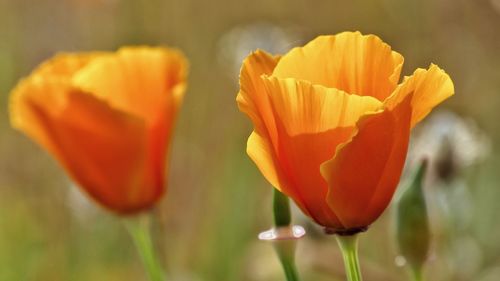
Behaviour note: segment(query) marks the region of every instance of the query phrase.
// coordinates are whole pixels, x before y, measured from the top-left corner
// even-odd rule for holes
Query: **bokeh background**
[[[412,1],[390,0],[272,0],[237,1],[233,0],[0,0],[0,281],[29,281],[145,280],[144,272],[131,242],[119,218],[95,206],[74,187],[54,160],[26,137],[10,128],[7,115],[9,91],[21,77],[26,76],[36,65],[60,51],[114,50],[123,45],[169,45],[181,48],[191,60],[189,88],[178,122],[171,160],[168,194],[155,211],[154,231],[157,248],[165,262],[170,280],[186,281],[211,280],[271,281],[285,279],[270,245],[256,239],[257,234],[271,226],[271,188],[245,153],[246,140],[251,131],[251,123],[237,110],[235,99],[238,88],[238,71],[242,58],[253,49],[260,48],[277,53],[305,43],[318,35],[353,30],[377,34],[406,57],[403,74],[410,75],[416,67],[427,67],[432,61],[447,71],[455,82],[456,94],[415,131],[408,164],[409,170],[424,152],[434,162],[426,187],[434,240],[426,272],[430,281],[453,280],[500,281],[500,187],[500,160],[498,148],[500,137],[500,0],[428,0]],[[405,281],[404,262],[393,242],[393,214],[390,207],[361,239],[361,260],[366,281]],[[298,244],[297,263],[304,280],[344,280],[341,258],[333,237],[326,236],[296,211],[293,219],[306,227],[309,235]]]

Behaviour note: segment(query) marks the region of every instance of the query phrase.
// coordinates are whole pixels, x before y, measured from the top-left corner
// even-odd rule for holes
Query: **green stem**
[[[295,264],[294,254],[295,250],[295,246],[296,240],[279,240],[274,242],[275,244],[275,248],[282,266],[285,273],[286,279],[288,281],[299,281],[300,279]]]
[[[291,222],[291,214],[290,209],[289,198],[285,195],[276,189],[274,189],[273,198],[273,204],[274,222],[276,227],[290,226]]]
[[[414,281],[422,281],[424,280],[423,275],[423,273],[421,269],[419,268],[412,268],[410,274],[411,272],[411,280]]]
[[[147,272],[150,281],[164,281],[164,274],[160,263],[156,256],[149,228],[149,223],[146,217],[141,217],[139,218],[133,218],[124,220],[124,223],[133,240],[136,247],[138,251],[144,266]]]
[[[295,261],[295,251],[296,239],[285,239],[283,240],[278,240],[274,241],[274,246],[285,273],[286,279],[288,281],[300,281],[299,276],[296,268]],[[274,223],[276,228],[285,227],[292,228],[291,223],[291,215],[289,199],[288,197],[276,189],[274,189],[273,198],[273,205]]]
[[[336,235],[336,238],[341,250],[345,266],[346,273],[348,281],[362,281],[362,277],[361,275],[358,254],[358,240],[357,235],[350,235],[346,236]]]
[[[283,267],[285,272],[286,278],[287,281],[299,281],[299,277],[295,266],[294,263],[288,263],[282,262]]]

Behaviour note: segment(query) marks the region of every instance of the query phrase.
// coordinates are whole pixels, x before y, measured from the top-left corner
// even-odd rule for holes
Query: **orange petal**
[[[399,180],[406,156],[409,139],[411,112],[411,95],[391,111],[387,110],[368,115],[362,118],[357,126],[358,130],[351,141],[339,147],[334,158],[324,163],[321,167],[321,173],[328,183],[329,189],[327,200],[329,205],[337,215],[345,229],[368,226],[377,219],[387,206],[391,199]]]
[[[363,97],[347,94],[341,91],[290,79],[280,79],[273,77],[264,77],[263,79],[272,107],[277,126],[278,138],[278,146],[276,152],[276,160],[285,180],[280,182],[281,190],[293,199],[303,211],[321,225],[328,226],[339,226],[339,221],[326,203],[325,199],[328,188],[320,173],[320,164],[333,156],[337,145],[348,139],[352,132],[354,125],[360,116],[368,111],[375,110],[381,106],[380,102],[371,97]],[[256,164],[262,169],[264,163],[260,162]]]
[[[391,109],[395,107],[413,92],[411,104],[413,110],[412,115],[411,127],[413,127],[424,118],[432,109],[434,107],[449,97],[454,94],[454,86],[452,81],[448,75],[441,69],[432,63],[428,70],[421,69],[417,69],[411,77],[405,77],[404,82],[399,85],[391,96],[384,102],[385,106]]]
[[[164,183],[165,163],[165,156],[168,152],[172,132],[175,119],[186,89],[187,61],[180,51],[174,49],[164,48],[136,47],[126,47],[121,49],[116,53],[103,56],[95,59],[73,77],[72,82],[73,86],[92,94],[108,102],[113,108],[130,113],[147,121],[148,130],[147,137],[147,159],[146,164],[149,170],[155,173],[154,178],[158,185]]]
[[[276,188],[280,190],[284,180],[279,166],[276,161],[275,150],[276,139],[277,137],[276,127],[269,100],[262,81],[260,77],[263,74],[270,74],[279,60],[279,57],[271,55],[263,51],[258,50],[247,57],[243,63],[240,74],[240,91],[237,96],[237,103],[240,110],[249,116],[254,126],[254,130],[250,136],[247,143],[247,152],[250,157],[256,164],[266,179]]]
[[[243,62],[240,74],[240,91],[237,96],[237,103],[240,110],[246,114],[252,120],[255,130],[256,131],[267,138],[275,139],[276,135],[276,131],[273,117],[268,97],[266,93],[261,79],[261,75],[266,74],[271,74],[274,68],[279,60],[279,56],[273,56],[263,51],[258,50],[247,57]]]
[[[270,145],[270,141],[255,131],[249,136],[247,144],[247,153],[257,166],[263,175],[269,182],[272,186],[276,187],[280,192],[282,190],[281,186],[282,186],[284,182],[282,174],[276,158],[275,153],[271,144]]]
[[[57,55],[43,63],[32,72],[29,78],[22,80],[12,92],[9,106],[11,123],[15,127],[20,128],[29,127],[31,135],[46,148],[51,152],[56,149],[47,137],[45,132],[38,126],[32,126],[29,124],[38,122],[29,108],[22,104],[26,98],[27,92],[31,92],[36,89],[34,92],[40,92],[42,87],[46,92],[39,95],[33,95],[28,97],[42,103],[46,100],[50,101],[51,106],[46,108],[55,114],[60,111],[66,105],[66,98],[65,93],[67,90],[70,79],[74,74],[86,65],[93,59],[105,53],[95,53],[69,54],[63,53]],[[45,83],[44,81],[53,81],[49,84]]]
[[[163,188],[154,184],[151,176],[145,169],[146,130],[144,122],[134,117],[111,108],[104,102],[88,94],[72,90],[66,83],[56,79],[43,79],[36,75],[21,82],[14,90],[11,102],[10,113],[13,127],[23,131],[52,153],[77,183],[99,202],[109,208],[119,212],[130,212],[149,206],[160,197]]]
[[[43,63],[36,69],[32,72],[31,76],[38,75],[46,79],[58,79],[67,81],[71,80],[73,75],[84,67],[90,62],[96,58],[110,54],[103,52],[91,52],[87,53],[78,53],[80,54],[62,53],[57,55]]]
[[[186,85],[187,63],[182,53],[176,50],[164,48],[134,47],[121,48],[116,54],[111,54],[97,58],[76,74],[72,80],[73,85],[106,101],[115,108],[131,113],[152,122],[161,117],[166,108],[175,112],[181,103]]]
[[[288,134],[292,136],[300,134],[322,132],[339,127],[350,127],[354,126],[361,116],[367,112],[376,110],[382,107],[382,103],[373,97],[367,96],[363,96],[351,95],[335,88],[328,88],[292,78],[284,79],[277,78],[273,76],[269,77],[262,78],[275,112],[275,118],[287,121],[283,123]]]
[[[284,78],[292,78],[309,81],[311,83],[339,89],[351,94],[374,97],[382,101],[391,94],[398,82],[404,58],[396,52],[390,50],[392,48],[375,35],[363,35],[358,32],[344,32],[333,36],[320,36],[313,40],[303,47],[295,48],[282,58],[273,72],[273,76]]]

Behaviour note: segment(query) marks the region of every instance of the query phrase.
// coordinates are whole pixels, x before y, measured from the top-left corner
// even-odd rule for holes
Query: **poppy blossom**
[[[186,88],[187,61],[179,51],[167,48],[125,47],[116,52],[59,54],[45,62],[19,83],[12,92],[10,103],[10,117],[12,126],[23,132],[53,155],[78,185],[103,206],[118,213],[134,213],[150,207],[159,200],[165,189],[166,156],[169,150],[174,122]]]
[[[274,187],[293,199],[303,212],[319,224],[336,232],[348,231],[366,227],[376,220],[388,205],[398,184],[406,157],[410,131],[421,120],[437,105],[454,93],[454,86],[448,75],[433,63],[428,69],[418,69],[411,75],[398,84],[404,58],[378,37],[357,32],[345,32],[332,36],[319,36],[303,47],[296,47],[283,56],[274,56],[260,50],[251,54],[244,60],[240,75],[240,90],[237,97],[238,106],[252,121],[254,129],[248,140],[247,152],[265,177]]]

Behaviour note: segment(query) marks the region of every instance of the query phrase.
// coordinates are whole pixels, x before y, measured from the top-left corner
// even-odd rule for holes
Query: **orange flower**
[[[152,206],[161,196],[165,189],[165,157],[168,152],[174,122],[186,88],[187,63],[183,55],[178,51],[166,48],[126,47],[115,53],[60,54],[44,63],[16,86],[11,95],[10,114],[12,126],[22,131],[51,153],[67,171],[74,180],[93,198],[106,207],[119,213],[133,213]]]
[[[343,231],[366,227],[378,218],[390,201],[400,178],[407,151],[410,130],[429,113],[431,109],[454,93],[453,83],[445,72],[433,64],[427,70],[417,69],[412,76],[406,78],[398,85],[403,57],[373,34],[365,36],[357,32],[345,32],[334,36],[320,36],[303,47],[295,48],[283,56],[272,56],[262,51],[257,51],[247,57],[243,64],[240,76],[240,90],[237,99],[240,110],[248,115],[254,125],[254,130],[248,139],[247,152],[266,178],[273,186],[293,199],[303,212],[321,225],[336,231]]]

